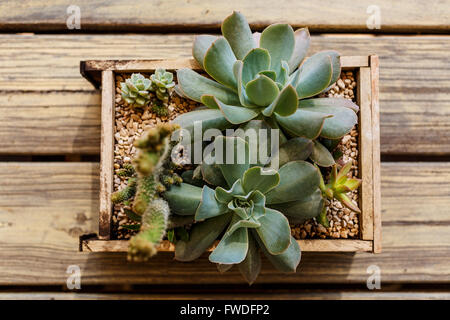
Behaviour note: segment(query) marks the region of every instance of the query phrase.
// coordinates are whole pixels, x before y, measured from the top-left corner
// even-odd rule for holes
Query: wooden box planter
[[[380,163],[378,81],[378,56],[342,56],[341,60],[342,70],[353,70],[356,75],[357,89],[356,97],[360,110],[358,114],[359,118],[359,176],[362,180],[359,199],[359,206],[361,210],[359,239],[320,239],[298,240],[302,251],[321,252],[356,252],[360,251],[377,253],[381,252],[381,219],[380,196]],[[83,251],[100,252],[127,252],[128,240],[111,240],[111,225],[113,205],[111,201],[111,194],[113,190],[113,176],[115,101],[115,73],[151,72],[158,68],[164,68],[171,71],[186,67],[196,70],[201,70],[195,59],[183,59],[181,60],[141,60],[119,61],[81,61],[80,66],[81,74],[97,88],[101,88],[102,92],[101,123],[101,154],[100,177],[100,209],[98,238],[83,239],[80,247]],[[174,251],[174,246],[165,240],[160,247],[160,251]]]

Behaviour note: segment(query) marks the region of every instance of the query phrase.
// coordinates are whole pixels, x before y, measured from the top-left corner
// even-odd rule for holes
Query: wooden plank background
[[[217,1],[213,0],[169,0],[161,1],[155,0],[135,2],[131,5],[125,0],[104,0],[100,1],[82,0],[75,1],[67,0],[22,0],[18,6],[16,1],[5,1],[0,2],[0,30],[13,31],[66,31],[67,8],[74,3],[80,7],[82,30],[87,31],[156,31],[160,32],[192,30],[218,29],[222,20],[234,10],[244,13],[252,27],[260,29],[269,24],[279,22],[288,23],[296,27],[305,26],[316,32],[340,32],[344,31],[371,32],[449,32],[450,8],[445,0],[430,0],[426,1],[414,0],[379,0],[375,2],[371,0],[362,0],[358,1],[342,0],[338,2],[330,0],[310,1],[279,0],[275,3],[269,0],[246,1],[238,0]],[[380,8],[381,30],[368,30],[366,22],[372,12],[368,7],[376,5]]]
[[[231,297],[225,290],[222,294],[217,288],[239,285],[247,298],[320,299],[376,298],[395,299],[449,298],[450,267],[450,70],[448,55],[450,48],[450,4],[447,0],[351,1],[281,1],[276,2],[231,0],[221,3],[211,0],[125,2],[120,0],[100,1],[39,0],[9,1],[0,1],[0,182],[0,298],[54,298],[61,299],[84,298],[129,298],[129,295],[82,294],[53,292],[65,288],[68,265],[81,266],[83,288],[90,285],[119,285],[157,285],[168,288],[131,296],[137,298]],[[174,263],[171,254],[163,254],[145,265],[127,262],[124,254],[78,253],[80,235],[98,232],[99,190],[99,162],[80,162],[84,157],[95,161],[100,152],[100,94],[79,73],[79,61],[90,59],[186,58],[191,56],[191,44],[196,33],[218,33],[221,20],[234,9],[242,11],[253,27],[259,30],[272,22],[287,22],[296,27],[307,25],[313,33],[310,54],[322,49],[337,49],[344,55],[380,55],[381,154],[384,161],[381,168],[382,195],[383,253],[376,255],[368,253],[304,253],[298,274],[280,275],[265,260],[262,274],[249,292],[237,271],[220,276],[204,255],[197,264]],[[372,265],[380,266],[383,291],[379,292],[344,289],[314,289],[317,283],[322,287],[349,285],[364,288],[368,277],[367,268]],[[81,30],[67,30],[67,7],[73,3],[81,7]],[[368,6],[377,4],[381,11],[381,30],[367,29]],[[211,289],[214,283],[215,293],[205,295],[194,291],[170,293],[173,287],[198,286]],[[37,287],[35,294],[19,292]],[[25,162],[37,157],[42,162]],[[61,162],[65,158],[73,162]]]
[[[234,283],[244,283],[236,270],[219,278],[215,267],[208,262],[205,254],[193,268],[183,263],[173,263],[172,254],[164,254],[146,264],[128,263],[124,254],[77,253],[80,235],[98,231],[98,198],[99,180],[97,163],[0,163],[0,179],[7,182],[0,185],[0,212],[1,222],[0,242],[2,249],[0,253],[0,285],[19,284],[63,285],[67,277],[66,270],[69,265],[79,265],[82,269],[82,284],[119,284],[123,283],[180,284]],[[450,205],[450,163],[395,163],[382,164],[383,253],[375,255],[368,253],[346,254],[314,253],[304,253],[298,273],[291,275],[279,274],[267,262],[256,283],[347,283],[364,284],[368,277],[367,268],[374,264],[381,268],[383,283],[423,283],[450,282],[449,260],[450,252],[450,217],[447,212]]]
[[[79,60],[91,59],[187,58],[191,56],[191,46],[194,35],[5,35],[0,35],[0,92],[0,111],[5,120],[0,132],[2,143],[2,153],[17,154],[98,154],[100,147],[100,92],[94,90],[91,84],[79,75]],[[450,38],[446,36],[419,37],[415,36],[390,36],[378,37],[366,35],[319,35],[312,38],[310,53],[332,48],[340,51],[344,55],[362,55],[377,54],[380,58],[381,153],[386,154],[407,155],[411,154],[428,155],[450,155],[450,65],[447,60],[450,49]],[[18,132],[24,139],[17,139]],[[36,129],[41,134],[35,135]]]

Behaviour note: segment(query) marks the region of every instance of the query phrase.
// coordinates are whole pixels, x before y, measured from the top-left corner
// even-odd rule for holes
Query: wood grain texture
[[[111,197],[114,187],[113,179],[114,171],[114,158],[115,106],[115,81],[113,71],[102,71],[102,94],[101,117],[101,124],[100,179],[100,196],[99,219],[99,238],[106,240],[110,239],[112,208],[113,204],[112,203]]]
[[[216,300],[220,299],[229,300],[327,300],[450,300],[450,293],[443,291],[429,291],[421,292],[415,291],[399,292],[359,291],[351,291],[303,290],[300,292],[280,292],[271,288],[270,290],[248,293],[240,291],[237,296],[236,292],[230,293],[216,293],[212,292],[204,293],[194,293],[190,292],[182,293],[162,293],[164,292],[142,294],[138,293],[101,293],[53,292],[6,292],[0,293],[0,300],[193,300],[197,299],[206,300]]]
[[[320,239],[315,239],[311,240],[297,240],[297,241],[301,248],[302,252],[372,252],[373,248],[371,241],[344,239],[330,239],[326,240]],[[86,240],[82,242],[82,250],[88,252],[128,252],[128,241],[124,240],[114,240],[110,241],[96,240]],[[173,244],[166,240],[161,243],[158,249],[159,252],[174,252],[175,248]],[[209,249],[208,252],[212,252],[218,242]]]
[[[360,224],[361,236],[363,240],[373,240],[373,190],[372,181],[373,169],[372,154],[373,150],[372,143],[373,142],[372,131],[371,92],[370,67],[364,67],[359,69],[357,76],[357,85],[358,95],[357,102],[360,108],[359,117],[359,168],[361,181],[360,207],[362,212]]]
[[[373,191],[373,218],[372,216],[373,224],[373,249],[374,253],[380,253],[382,248],[381,207],[381,180],[380,172],[381,168],[380,161],[380,127],[379,89],[379,57],[373,54],[370,58],[371,82],[371,101],[372,123],[372,164],[372,177],[373,181],[372,185]]]
[[[82,272],[82,285],[135,283],[157,284],[168,283],[177,284],[244,283],[236,269],[224,276],[218,276],[215,266],[210,265],[205,255],[196,264],[174,263],[172,254],[160,254],[157,259],[145,264],[127,263],[125,253],[78,253],[78,235],[87,233],[98,232],[98,215],[99,166],[95,163],[0,163],[0,195],[0,285],[15,284],[65,285],[67,277],[66,270],[69,265],[79,265]],[[367,267],[376,263],[382,270],[382,283],[450,283],[448,260],[450,253],[450,217],[447,212],[450,205],[450,163],[382,163],[382,176],[383,253],[376,255],[369,253],[304,253],[297,275],[286,275],[276,272],[265,260],[262,274],[256,283],[357,283],[364,284],[367,279]]]
[[[241,11],[253,27],[261,28],[276,22],[285,22],[295,26],[309,26],[312,31],[332,30],[336,31],[385,32],[444,32],[449,30],[450,7],[446,1],[432,0],[425,2],[418,0],[411,1],[403,0],[397,1],[379,0],[375,3],[370,0],[355,1],[347,0],[336,1],[326,0],[318,2],[310,1],[295,1],[281,0],[275,5],[269,1],[230,0],[226,1],[202,0],[179,1],[175,0],[158,1],[154,0],[137,2],[132,5],[122,0],[95,1],[79,0],[75,3],[81,8],[81,31],[103,30],[124,31],[130,30],[143,31],[172,31],[212,29],[218,30],[223,19],[234,10]],[[65,21],[68,17],[67,8],[75,2],[68,0],[24,0],[19,7],[15,1],[1,1],[0,6],[0,31],[58,31],[69,32]],[[375,13],[371,7],[375,4],[379,7],[381,19],[381,29],[370,30],[367,26],[367,19]]]
[[[89,82],[82,78],[79,72],[79,60],[95,59],[190,58],[193,35],[10,35],[2,34],[0,38],[0,108],[5,124],[0,130],[0,139],[5,143],[0,153],[22,154],[69,153],[81,153],[98,154],[100,146],[100,112],[99,107],[100,97]],[[395,36],[380,37],[340,35],[313,36],[310,53],[325,49],[337,49],[344,55],[358,55],[379,54],[380,61],[381,153],[388,154],[450,155],[450,95],[446,88],[450,87],[450,69],[446,52],[450,52],[450,36],[425,36],[421,37]],[[10,128],[20,128],[19,134]],[[33,136],[32,128],[39,128]]]

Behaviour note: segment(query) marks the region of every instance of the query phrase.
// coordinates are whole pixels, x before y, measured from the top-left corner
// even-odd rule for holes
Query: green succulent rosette
[[[150,101],[150,92],[152,83],[151,80],[138,73],[133,73],[125,82],[121,82],[121,95],[124,101],[130,105],[135,108],[142,108],[148,105]]]
[[[217,264],[222,271],[234,265],[238,266],[245,279],[251,284],[259,273],[261,264],[260,251],[268,258],[277,269],[283,272],[295,272],[300,260],[301,253],[297,241],[291,235],[289,221],[302,221],[319,215],[323,207],[323,201],[320,189],[320,172],[311,164],[302,160],[288,161],[277,171],[250,164],[251,153],[247,142],[239,137],[229,137],[219,136],[214,140],[215,151],[211,155],[213,163],[202,169],[210,169],[214,172],[216,184],[204,181],[202,186],[185,183],[193,179],[184,179],[180,186],[174,186],[163,195],[168,202],[173,213],[177,215],[194,215],[196,223],[191,228],[188,241],[178,241],[176,245],[175,258],[181,261],[191,261],[196,259],[219,239],[219,243],[209,257],[210,261]],[[234,158],[231,164],[221,162],[216,160],[218,150],[231,142]]]
[[[193,50],[194,57],[210,78],[205,77],[190,69],[181,69],[177,71],[178,85],[175,90],[182,95],[205,105],[207,110],[198,111],[195,118],[187,114],[179,116],[175,121],[188,126],[194,121],[202,121],[212,123],[227,123],[231,126],[241,125],[253,119],[265,120],[272,128],[280,128],[283,134],[289,137],[302,137],[312,140],[319,138],[338,139],[348,133],[357,122],[358,106],[345,98],[314,98],[319,94],[327,90],[339,77],[341,69],[339,54],[335,51],[323,51],[306,58],[310,40],[308,29],[299,29],[295,31],[288,24],[273,24],[266,28],[260,35],[252,33],[244,15],[234,11],[222,24],[222,36],[200,35],[195,39]],[[315,158],[321,158],[328,167],[335,162],[330,160],[329,154],[316,142],[315,147]]]

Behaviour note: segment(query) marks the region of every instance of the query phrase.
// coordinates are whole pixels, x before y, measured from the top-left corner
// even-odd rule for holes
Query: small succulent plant
[[[121,94],[124,101],[134,108],[142,109],[149,104],[150,100],[150,92],[152,83],[151,80],[138,73],[133,73],[130,78],[126,79],[126,81],[121,83]]]
[[[161,68],[157,68],[155,73],[150,76],[151,82],[151,90],[155,92],[158,99],[165,103],[167,103],[169,99],[171,90],[175,86],[175,82],[173,80],[173,74]]]
[[[300,249],[296,241],[290,235],[289,221],[303,221],[319,214],[323,206],[323,201],[319,187],[320,177],[317,169],[310,163],[300,160],[287,162],[277,171],[263,172],[263,167],[250,165],[250,152],[247,142],[241,138],[218,136],[214,142],[216,149],[231,142],[235,149],[235,157],[238,150],[244,150],[245,160],[241,165],[237,160],[230,164],[215,164],[222,177],[214,180],[226,183],[222,186],[204,185],[202,188],[185,182],[165,192],[163,196],[168,202],[173,212],[179,215],[195,215],[195,223],[190,232],[189,241],[177,241],[175,259],[183,261],[190,261],[199,257],[225,231],[219,243],[210,256],[210,261],[218,264],[221,269],[236,264],[246,280],[251,284],[256,278],[260,269],[259,248],[265,254],[275,267],[284,272],[294,272],[300,260]]]
[[[191,126],[193,121],[203,121],[204,125],[227,122],[231,125],[241,125],[252,119],[263,119],[273,128],[280,128],[285,135],[303,137],[314,140],[319,137],[337,139],[348,133],[357,121],[356,112],[359,108],[349,100],[341,98],[313,98],[328,88],[339,78],[341,68],[339,54],[334,51],[323,51],[305,59],[310,41],[308,29],[301,29],[294,31],[288,24],[272,24],[260,34],[252,34],[244,15],[235,12],[222,22],[222,37],[203,35],[196,37],[193,48],[193,56],[212,79],[204,77],[190,69],[181,69],[177,71],[178,85],[175,90],[180,94],[207,106],[209,110],[198,111],[195,117],[185,114],[174,120],[184,128]]]
[[[167,117],[169,114],[169,110],[167,104],[157,99],[154,99],[151,104],[151,111],[157,115],[159,117]]]
[[[320,175],[320,188],[322,192],[324,198],[327,198],[331,200],[334,198],[338,200],[349,209],[358,213],[361,213],[361,211],[358,207],[346,194],[357,189],[361,185],[361,180],[356,178],[348,178],[347,174],[348,174],[350,170],[352,165],[352,161],[348,161],[338,172],[337,164],[333,165],[328,183],[326,185],[322,175]],[[319,222],[323,224],[324,226],[328,226],[328,221],[326,217],[325,206],[322,212],[319,217]]]

